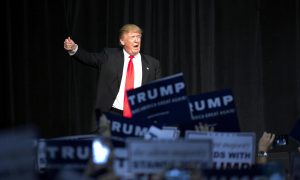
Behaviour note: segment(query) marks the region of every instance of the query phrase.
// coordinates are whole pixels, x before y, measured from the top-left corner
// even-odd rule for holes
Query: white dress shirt
[[[124,63],[122,77],[119,91],[117,96],[113,104],[113,107],[120,110],[123,110],[124,97],[125,93],[125,82],[126,78],[127,70],[128,63],[130,59],[129,58],[130,55],[123,49],[124,57]],[[134,56],[133,60],[134,72],[134,88],[140,87],[142,83],[142,69],[141,56],[139,52],[138,54]]]

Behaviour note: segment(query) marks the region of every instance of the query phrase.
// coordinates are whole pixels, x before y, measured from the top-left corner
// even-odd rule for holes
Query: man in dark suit
[[[90,53],[81,48],[69,37],[64,42],[64,49],[72,56],[84,63],[92,66],[98,69],[97,99],[96,100],[96,109],[102,112],[112,112],[122,114],[126,117],[130,117],[130,115],[124,115],[123,112],[124,105],[128,100],[123,101],[126,96],[126,79],[127,69],[129,66],[130,56],[132,59],[134,75],[134,88],[140,87],[142,85],[157,79],[161,77],[161,71],[159,61],[153,57],[140,53],[142,30],[137,26],[133,24],[125,24],[120,30],[119,38],[122,48],[105,48],[99,53]]]

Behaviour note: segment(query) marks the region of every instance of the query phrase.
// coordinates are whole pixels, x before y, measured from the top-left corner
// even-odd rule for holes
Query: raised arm
[[[78,48],[80,47],[69,37],[64,40],[64,48],[68,53],[69,55],[82,62],[85,64],[89,65],[96,68],[98,67],[99,63],[103,62],[105,59],[105,57],[103,53],[91,53],[87,51],[82,48]]]

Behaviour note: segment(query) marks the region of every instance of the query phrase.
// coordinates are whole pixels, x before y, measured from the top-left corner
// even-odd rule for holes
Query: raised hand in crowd
[[[196,125],[194,126],[196,131],[204,131],[205,132],[214,131],[214,126],[212,125],[207,125],[209,124],[199,122],[198,125]]]
[[[273,142],[275,138],[275,134],[264,132],[260,138],[258,143],[257,152],[257,163],[259,164],[263,164],[267,162],[268,152],[272,147]]]

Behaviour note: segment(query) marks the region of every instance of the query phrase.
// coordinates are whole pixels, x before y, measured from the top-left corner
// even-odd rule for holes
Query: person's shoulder
[[[158,59],[146,54],[142,54],[140,55],[150,61],[153,61],[158,62],[159,60]]]

